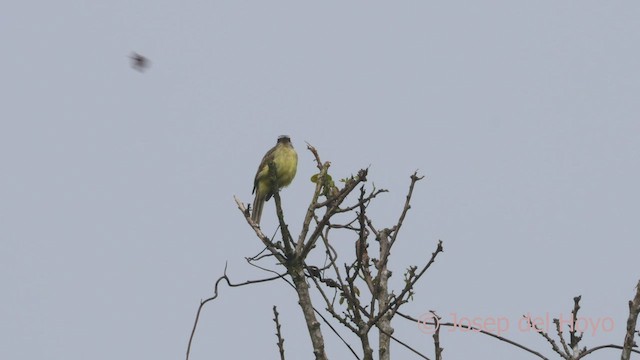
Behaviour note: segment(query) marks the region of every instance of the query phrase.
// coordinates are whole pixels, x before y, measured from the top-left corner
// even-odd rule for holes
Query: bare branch
[[[332,331],[343,343],[352,353],[356,359],[361,360],[357,355],[353,349],[331,324],[315,307],[313,309],[314,311]],[[270,272],[277,274],[279,278],[286,282],[289,286],[295,290],[295,285],[290,281],[284,277],[287,274],[279,274],[272,270],[258,266],[250,261],[248,261],[250,265],[261,269],[265,271]],[[313,276],[312,279],[316,279]]]
[[[602,345],[594,347],[581,353],[577,356],[576,355],[575,360],[579,360],[596,351],[604,349],[617,349],[624,350],[624,347],[619,345],[609,344],[607,345]],[[633,349],[632,348],[631,352],[636,354],[640,354],[640,351]]]
[[[443,252],[442,240],[439,240],[436,250],[432,254],[430,259],[416,276],[412,280],[407,282],[405,286],[399,295],[394,298],[383,311],[380,311],[379,313],[374,319],[370,320],[370,324],[375,324],[386,311],[392,309],[393,313],[396,313],[403,300],[405,295],[412,289],[415,284],[429,268],[434,262],[439,253]]]
[[[388,281],[391,276],[391,271],[387,268],[388,258],[390,254],[390,249],[391,245],[387,230],[385,228],[378,237],[380,253],[380,260],[376,266],[377,272],[376,280],[377,286],[373,289],[377,290],[372,294],[377,300],[379,306],[378,319],[375,323],[382,333],[379,336],[379,356],[380,360],[390,360],[390,338],[386,333],[392,334],[394,330],[391,325],[391,320],[394,314],[389,311],[389,305],[390,299],[388,287]]]
[[[322,170],[323,166],[317,151],[314,147],[307,142],[306,141],[307,147],[307,148],[314,156],[314,158],[316,162],[316,164],[319,170]]]
[[[327,358],[324,347],[324,339],[320,327],[320,323],[317,321],[309,292],[309,285],[307,284],[302,264],[287,265],[287,267],[298,295],[298,303],[302,310],[312,343],[313,347],[313,352],[315,356],[316,360],[326,360]]]
[[[186,355],[186,360],[189,360],[190,350],[191,352],[192,343],[198,323],[200,316],[202,310],[205,304],[217,298],[218,296],[218,284],[224,279],[228,286],[233,287],[238,287],[253,284],[271,281],[282,277],[280,275],[268,278],[257,280],[251,280],[236,284],[232,283],[226,274],[226,270],[227,266],[225,265],[224,275],[219,278],[215,283],[213,296],[200,302],[196,315],[191,333],[189,338],[187,350]]]
[[[564,359],[571,360],[571,355],[567,353],[565,353],[559,348],[554,340],[545,332],[535,324],[532,322],[531,318],[523,314],[523,318],[526,318],[529,326],[535,330],[538,333],[545,339],[549,342],[553,350],[557,353]]]
[[[315,284],[325,302],[326,306],[326,310],[339,322],[348,329],[352,331],[354,334],[358,335],[358,331],[347,319],[347,318],[340,315],[336,312],[334,307],[332,301],[330,301],[326,294],[320,285],[320,282],[316,278],[312,278],[312,280]]]
[[[579,344],[582,339],[583,335],[576,335],[577,331],[576,327],[576,323],[578,318],[578,312],[580,308],[579,303],[581,299],[581,295],[574,297],[574,307],[572,311],[572,322],[570,332],[569,330],[570,336],[570,341],[569,345],[571,348],[574,354],[579,354],[580,350],[579,349]]]
[[[248,211],[242,202],[234,195],[234,199],[239,209],[243,214],[247,222],[255,232],[257,236],[267,248],[276,258],[281,264],[286,264],[286,259],[282,254],[277,251],[277,247],[271,241],[262,231],[259,225],[253,221],[249,215]]]
[[[319,197],[322,190],[322,180],[327,173],[327,172],[330,165],[327,161],[322,167],[317,179],[316,186],[312,199],[307,209],[307,212],[304,219],[302,227],[295,250],[296,254],[301,254],[304,245],[304,241],[307,235],[312,218],[313,219],[317,201]],[[314,154],[317,156],[317,153]]]
[[[384,189],[378,189],[380,190],[375,190],[371,192],[367,197],[362,198],[354,205],[344,208],[335,211],[336,214],[341,213],[348,212],[360,207],[363,204],[368,204],[372,199],[376,198],[379,194],[388,192],[388,190]],[[318,204],[321,205],[323,204]]]
[[[395,243],[397,236],[406,216],[407,212],[411,208],[411,204],[410,204],[414,188],[416,182],[424,178],[424,176],[417,176],[417,171],[411,175],[411,181],[409,191],[406,197],[405,204],[403,210],[391,236],[391,247]]]
[[[345,185],[336,196],[332,205],[328,207],[325,214],[316,226],[316,228],[310,236],[304,245],[304,249],[300,252],[299,249],[301,246],[303,237],[303,233],[301,233],[301,238],[297,245],[296,251],[302,258],[306,258],[306,256],[315,244],[323,229],[329,222],[329,219],[332,217],[339,206],[358,184],[366,181],[367,171],[365,170],[360,170],[357,176],[347,181]],[[305,217],[305,224],[307,219]]]
[[[404,342],[400,340],[396,337],[388,333],[384,333],[384,330],[380,329],[381,333],[382,332],[387,336],[388,336],[392,339],[397,343],[399,344],[423,359],[430,360],[429,358],[412,347]]]
[[[354,357],[358,360],[360,360],[359,356],[357,354],[353,349],[346,341],[331,324],[319,311],[314,308],[314,310],[318,316],[320,316],[325,324],[331,329],[334,333],[343,343],[350,351]]]
[[[553,321],[556,327],[556,330],[562,346],[563,347],[563,351],[568,354],[572,352],[571,351],[566,343],[566,342],[564,338],[559,319],[554,318]]]
[[[293,258],[293,249],[295,245],[292,237],[288,229],[288,225],[285,223],[283,211],[282,210],[281,199],[278,191],[276,191],[273,196],[276,206],[276,210],[283,241],[285,254],[287,258]]]
[[[282,337],[281,330],[281,326],[279,322],[278,314],[276,306],[274,305],[273,307],[274,319],[273,319],[276,325],[276,335],[278,339],[277,343],[280,355],[281,360],[285,360],[285,357],[284,352],[285,354],[284,345],[284,340]]]
[[[635,329],[637,322],[638,316],[640,312],[640,280],[636,287],[636,292],[635,296],[633,300],[629,301],[629,316],[627,320],[626,333],[624,341],[624,346],[621,358],[621,360],[629,360],[632,348],[637,347],[637,345],[634,340],[635,334],[637,332]]]
[[[440,338],[439,333],[440,327],[436,327],[436,328],[433,335],[435,352],[435,360],[442,360],[442,353],[444,349],[440,346]],[[431,311],[432,314],[437,321],[440,322],[441,318],[433,311]]]

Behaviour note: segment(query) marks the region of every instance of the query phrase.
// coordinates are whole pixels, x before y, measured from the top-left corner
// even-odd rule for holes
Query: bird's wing
[[[268,166],[269,162],[273,161],[273,154],[277,147],[277,145],[276,145],[267,152],[264,156],[257,170],[254,180],[254,187],[252,193],[253,194],[256,190],[258,186],[258,183],[261,178],[261,176],[260,175],[265,166]]]

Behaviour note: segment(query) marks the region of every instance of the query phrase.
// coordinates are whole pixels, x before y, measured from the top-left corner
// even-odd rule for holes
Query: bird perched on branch
[[[297,170],[297,163],[298,159],[297,154],[291,143],[289,136],[283,135],[278,138],[276,145],[265,154],[258,168],[255,178],[253,192],[255,196],[253,204],[252,216],[252,220],[258,224],[260,223],[264,202],[269,200],[277,190],[289,185],[294,178]],[[275,185],[269,169],[269,163],[275,163]]]

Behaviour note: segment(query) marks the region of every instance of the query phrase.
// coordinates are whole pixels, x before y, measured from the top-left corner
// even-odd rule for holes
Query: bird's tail
[[[264,196],[256,192],[256,193],[253,204],[253,208],[252,212],[251,217],[254,222],[259,225],[265,200]]]

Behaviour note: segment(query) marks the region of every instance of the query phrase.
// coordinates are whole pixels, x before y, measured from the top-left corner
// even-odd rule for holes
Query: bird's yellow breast
[[[276,165],[277,181],[278,187],[281,188],[289,185],[295,177],[297,169],[297,163],[298,159],[296,151],[291,147],[283,147],[280,151],[276,151],[274,155],[274,161]]]
[[[296,175],[298,158],[296,152],[292,146],[280,145],[273,150],[272,158],[276,168],[276,187],[279,189],[289,185]],[[270,198],[274,191],[274,186],[271,181],[269,174],[269,165],[265,164],[257,175],[256,180],[256,189],[258,194],[265,196],[267,200]]]

